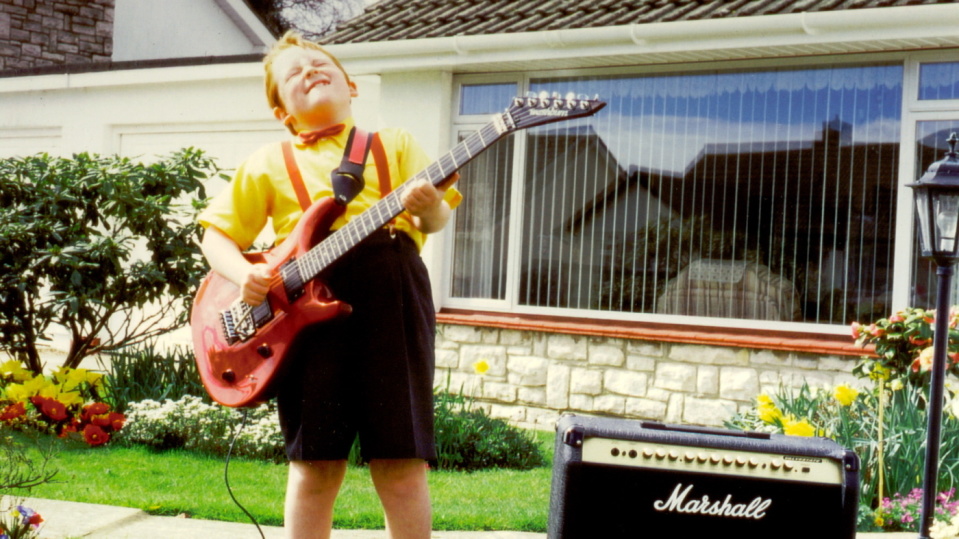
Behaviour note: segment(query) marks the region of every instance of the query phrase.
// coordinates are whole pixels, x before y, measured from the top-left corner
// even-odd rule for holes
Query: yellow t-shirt
[[[199,222],[203,227],[214,226],[224,232],[244,250],[250,247],[267,223],[268,218],[272,218],[277,245],[292,232],[303,213],[287,171],[282,154],[281,143],[277,142],[260,148],[238,167],[230,185],[215,197],[199,217]],[[294,154],[306,187],[313,201],[333,196],[330,172],[340,166],[352,121],[348,119],[345,130],[338,135],[324,138],[309,146],[300,142],[298,138],[293,142]],[[432,162],[408,132],[400,129],[385,129],[378,132],[389,164],[391,181],[394,189],[424,169]],[[364,189],[347,207],[346,211],[331,227],[336,230],[378,202],[381,197],[376,166],[373,157],[369,154],[364,172]],[[421,249],[426,236],[413,226],[412,216],[404,211],[395,219],[395,226],[409,235]],[[455,209],[462,197],[454,188],[449,188],[444,198],[451,207]]]

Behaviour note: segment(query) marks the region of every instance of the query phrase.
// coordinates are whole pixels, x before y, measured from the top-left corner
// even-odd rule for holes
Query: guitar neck
[[[437,186],[495,142],[508,133],[508,128],[501,117],[497,116],[495,120],[467,137],[442,157],[392,191],[367,210],[330,235],[296,260],[304,283],[317,277],[322,271],[363,240],[384,226],[405,210],[400,199],[409,185],[424,179]]]

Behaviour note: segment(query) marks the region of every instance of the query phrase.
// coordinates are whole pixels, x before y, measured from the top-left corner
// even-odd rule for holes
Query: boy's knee
[[[427,484],[426,463],[418,459],[411,459],[407,460],[374,460],[370,462],[370,472],[375,485],[378,491],[404,496],[413,494],[424,490]]]

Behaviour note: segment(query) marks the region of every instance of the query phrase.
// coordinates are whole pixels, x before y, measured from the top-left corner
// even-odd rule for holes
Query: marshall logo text
[[[684,489],[682,484],[677,484],[668,500],[655,500],[653,506],[656,511],[681,513],[732,518],[743,518],[759,520],[766,516],[766,511],[772,503],[772,499],[754,498],[750,503],[733,503],[731,494],[726,495],[724,500],[712,500],[705,494],[699,499],[686,499],[695,485],[691,484]]]

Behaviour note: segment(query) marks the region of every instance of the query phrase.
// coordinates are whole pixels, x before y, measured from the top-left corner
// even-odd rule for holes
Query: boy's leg
[[[290,461],[285,506],[285,526],[286,536],[291,539],[304,539],[308,538],[325,539],[330,538],[334,502],[345,475],[347,463],[344,459],[335,461]]]
[[[427,479],[427,469],[425,461],[418,459],[375,459],[370,461],[370,471],[373,482],[385,510],[387,530],[391,539],[429,539],[432,531],[432,521],[430,501]]]

